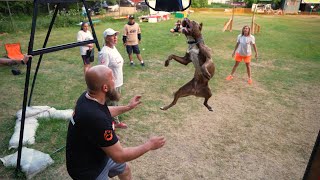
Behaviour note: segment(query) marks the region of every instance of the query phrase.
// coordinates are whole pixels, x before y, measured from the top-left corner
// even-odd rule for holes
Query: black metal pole
[[[44,55],[42,54],[63,50],[79,46],[81,46],[92,43],[95,43],[100,52],[100,48],[90,16],[85,0],[82,0],[84,4],[92,30],[94,39],[85,41],[66,44],[52,47],[46,48],[45,47],[49,38],[54,21],[55,17],[53,18],[48,31],[47,36],[42,49],[39,49],[34,51],[33,49],[35,33],[36,23],[38,12],[38,8],[39,0],[34,0],[34,5],[32,23],[31,31],[28,49],[28,54],[33,56],[38,55]],[[28,91],[30,76],[32,62],[32,58],[29,58],[27,65],[24,93],[22,111],[20,131],[18,150],[17,162],[16,171],[16,176],[21,169],[21,161],[23,141],[24,130],[26,110],[27,106],[28,98]],[[42,56],[41,56],[38,63],[36,73],[37,73],[40,66],[40,61],[41,63]],[[34,79],[32,90],[34,90],[33,89],[37,74],[35,74]],[[29,106],[31,102],[32,92],[30,95],[30,99],[29,104]],[[72,0],[68,1],[72,2]],[[61,1],[56,1],[59,2]]]
[[[89,40],[78,42],[71,43],[67,44],[61,45],[50,47],[40,49],[32,51],[30,55],[35,56],[35,55],[39,55],[53,52],[57,51],[64,50],[75,47],[80,46],[86,45],[87,44],[96,43],[97,40],[93,39],[94,40]]]
[[[40,65],[42,60],[43,54],[41,54],[38,61],[35,73],[34,75],[32,84],[31,89],[29,96],[29,99],[28,106],[32,105],[31,104],[32,97],[35,84],[36,80]],[[43,46],[44,49],[46,46],[51,33],[52,28],[56,18],[60,4],[61,3],[58,3],[55,8],[55,10],[50,24],[49,27],[45,40]]]
[[[84,6],[86,10],[87,15],[92,31],[93,38],[96,40],[95,44],[98,50],[99,52],[100,50],[100,48],[97,38],[93,24],[91,19],[90,12],[89,13],[87,5],[85,1],[86,0],[82,0]]]
[[[305,173],[303,177],[303,180],[307,180],[310,174],[311,167],[314,161],[315,161],[314,159],[317,153],[318,150],[319,152],[320,148],[320,130],[319,130],[317,138],[315,144],[313,148],[313,150],[310,157],[308,164],[306,168]]]
[[[32,63],[32,58],[29,58],[29,60],[27,64],[27,69],[25,83],[24,94],[23,105],[21,121],[20,132],[18,150],[17,162],[16,171],[16,176],[21,169],[21,158],[23,142],[24,129],[25,121],[25,117],[27,104],[28,92],[29,83],[31,67]],[[33,15],[31,32],[29,44],[28,49],[28,54],[31,54],[33,49],[34,38],[36,23],[37,16],[38,10],[38,1],[36,0],[34,0],[34,10]]]

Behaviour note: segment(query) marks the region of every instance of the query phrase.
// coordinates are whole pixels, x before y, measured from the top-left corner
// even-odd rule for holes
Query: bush
[[[211,8],[232,8],[233,6],[229,4],[217,3],[212,3],[206,7]]]
[[[32,23],[32,16],[27,15],[23,15],[13,14],[12,16],[13,22],[11,22],[11,17],[10,19],[9,15],[4,16],[4,15],[0,13],[0,32],[6,32],[8,33],[19,30],[20,31],[30,31]],[[54,25],[54,27],[69,27],[79,23],[82,19],[79,10],[72,9],[67,12],[63,11],[61,11],[57,16]],[[49,26],[52,19],[53,13],[50,13],[50,15],[38,15],[37,17],[36,28],[39,29],[47,29]]]
[[[192,2],[191,7],[196,8],[202,8],[207,6],[208,5],[208,1],[206,0],[192,0]]]

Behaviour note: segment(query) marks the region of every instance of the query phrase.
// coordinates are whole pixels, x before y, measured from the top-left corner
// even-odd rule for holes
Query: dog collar
[[[200,38],[200,39],[192,41],[187,41],[188,44],[198,44],[200,42],[204,42],[202,38]]]
[[[199,42],[196,41],[187,41],[188,44],[195,44]]]

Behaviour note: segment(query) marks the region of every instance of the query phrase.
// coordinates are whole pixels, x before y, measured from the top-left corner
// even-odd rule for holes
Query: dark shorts
[[[110,157],[107,164],[100,174],[96,179],[97,180],[108,180],[108,176],[109,177],[111,178],[123,173],[126,167],[126,163],[118,163],[114,162]]]
[[[85,55],[83,55],[81,56],[83,61],[84,65],[89,64],[90,64],[90,58]]]
[[[135,54],[140,54],[139,46],[138,45],[134,45],[130,46],[132,45],[127,45],[126,48],[128,54],[132,54],[132,52]]]
[[[174,32],[179,32],[180,29],[178,28],[174,28]]]

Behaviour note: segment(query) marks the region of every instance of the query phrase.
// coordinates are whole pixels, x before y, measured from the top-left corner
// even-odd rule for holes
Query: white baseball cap
[[[119,33],[119,31],[116,31],[110,28],[106,29],[103,33],[103,37],[106,38],[106,36],[111,36],[115,34],[118,35]]]

